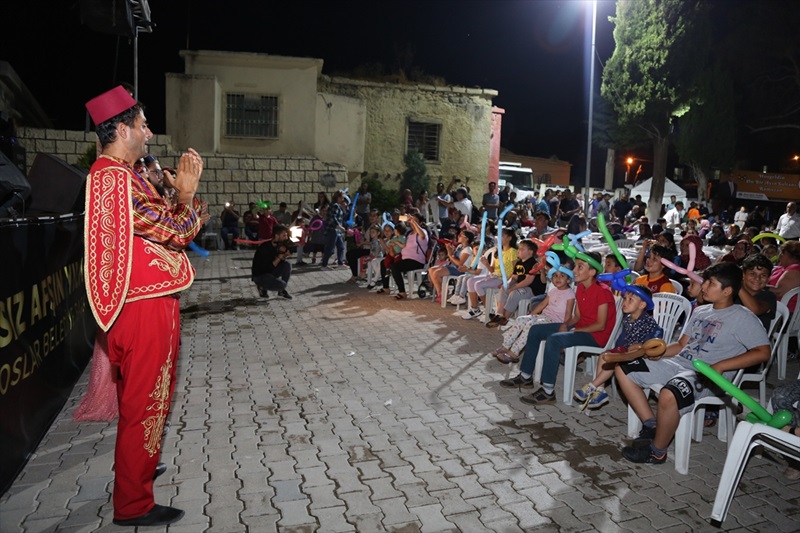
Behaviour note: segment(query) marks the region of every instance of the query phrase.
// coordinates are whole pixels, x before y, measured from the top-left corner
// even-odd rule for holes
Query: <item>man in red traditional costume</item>
[[[114,524],[126,526],[153,526],[170,524],[183,517],[184,511],[154,503],[153,476],[159,459],[161,438],[174,386],[180,331],[178,294],[192,284],[195,273],[183,251],[200,231],[199,201],[194,197],[203,167],[199,154],[191,149],[180,157],[176,175],[165,175],[178,192],[174,205],[167,204],[148,180],[132,170],[133,164],[147,153],[147,141],[152,137],[141,106],[121,85],[87,102],[86,107],[94,122],[102,151],[87,177],[85,228],[85,275],[89,304],[100,328],[107,333],[108,354],[111,364],[119,367],[117,390],[119,401],[119,418],[115,454],[115,477],[113,493]]]

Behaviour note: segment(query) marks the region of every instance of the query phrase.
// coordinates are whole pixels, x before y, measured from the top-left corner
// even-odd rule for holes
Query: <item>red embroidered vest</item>
[[[135,177],[132,170],[125,163],[102,155],[93,165],[87,178],[86,197],[84,268],[89,305],[101,329],[108,331],[126,302],[162,296],[178,292],[189,287],[194,279],[194,270],[184,252],[171,249],[134,234],[131,183]]]

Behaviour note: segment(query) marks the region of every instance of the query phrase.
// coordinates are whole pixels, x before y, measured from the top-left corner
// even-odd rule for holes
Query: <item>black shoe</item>
[[[521,397],[520,400],[524,403],[532,405],[536,405],[555,404],[556,402],[555,394],[553,393],[547,394],[542,387],[535,392],[529,395]]]
[[[278,292],[278,296],[279,296],[285,299],[291,300],[293,298],[292,297],[285,289]]]
[[[268,292],[262,288],[260,287],[258,287],[259,295],[264,298],[269,298]]]
[[[532,378],[524,379],[521,374],[519,374],[511,379],[504,380],[499,383],[501,387],[510,388],[533,388],[533,382]]]
[[[656,432],[656,428],[654,427],[643,426],[640,432],[638,437],[633,441],[632,446],[637,448],[642,447],[649,446],[655,438]]]
[[[162,431],[162,438],[164,438],[168,433],[170,429],[171,423],[170,425],[170,421],[165,421],[164,427]]]
[[[181,519],[186,513],[182,510],[167,506],[156,504],[149,512],[138,517],[127,519],[114,519],[113,524],[121,526],[161,526],[171,524]]]
[[[660,457],[653,454],[650,446],[644,447],[636,447],[633,446],[629,447],[624,447],[621,454],[628,460],[635,463],[648,464],[663,464],[666,460],[667,454],[666,452]]]
[[[167,465],[164,463],[158,463],[155,470],[153,478],[154,480],[156,479],[165,473],[167,469]]]

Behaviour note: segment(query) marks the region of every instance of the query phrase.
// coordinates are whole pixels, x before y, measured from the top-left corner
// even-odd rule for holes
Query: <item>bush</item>
[[[421,153],[414,151],[409,151],[404,157],[404,161],[406,168],[400,183],[400,193],[405,189],[411,189],[413,198],[417,199],[422,191],[428,191],[430,194],[430,179],[427,175],[427,171],[425,161]]]
[[[376,209],[381,212],[391,212],[398,204],[397,195],[396,191],[391,190],[387,190],[384,186],[383,182],[376,177],[364,178],[361,183],[367,183],[368,189],[372,196],[370,205],[372,209]]]

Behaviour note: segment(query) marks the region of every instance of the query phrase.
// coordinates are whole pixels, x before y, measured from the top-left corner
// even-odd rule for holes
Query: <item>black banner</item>
[[[8,489],[64,405],[91,356],[96,325],[88,305],[84,284],[83,259],[83,214],[0,221],[0,451],[0,495]]]

